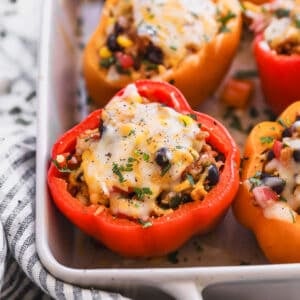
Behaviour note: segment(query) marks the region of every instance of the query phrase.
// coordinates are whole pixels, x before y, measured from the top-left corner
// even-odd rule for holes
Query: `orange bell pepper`
[[[181,93],[173,86],[163,82],[144,80],[135,83],[140,95],[147,98],[151,102],[158,102],[166,105],[184,114],[193,114],[201,125],[201,129],[208,132],[209,136],[206,141],[210,145],[225,156],[224,165],[220,173],[219,181],[206,195],[203,199],[182,204],[171,213],[159,217],[151,218],[151,226],[143,226],[136,219],[113,215],[109,208],[94,204],[85,205],[72,195],[67,188],[68,182],[64,172],[68,170],[59,162],[51,163],[48,173],[48,184],[53,200],[63,214],[82,230],[102,243],[110,249],[124,256],[144,257],[164,255],[178,248],[194,235],[204,233],[213,229],[229,207],[237,191],[239,183],[239,152],[236,144],[228,132],[218,121],[207,115],[192,110]],[[96,110],[79,124],[61,136],[53,146],[52,155],[54,161],[60,155],[63,161],[63,154],[74,152],[77,137],[86,130],[98,128],[101,121],[101,110]],[[118,95],[122,94],[124,90],[121,90]]]
[[[216,16],[220,29],[212,40],[203,44],[199,51],[188,53],[180,63],[172,67],[165,68],[163,63],[151,64],[151,67],[157,67],[157,72],[149,77],[142,74],[136,69],[134,64],[144,60],[136,57],[132,59],[131,55],[124,55],[120,54],[120,49],[127,49],[132,45],[140,44],[142,42],[129,41],[123,38],[122,34],[120,34],[122,39],[115,39],[111,47],[113,51],[107,49],[107,47],[103,47],[107,42],[107,29],[116,17],[112,16],[121,1],[113,0],[106,0],[104,6],[99,24],[88,43],[85,49],[83,59],[83,71],[87,90],[92,100],[102,107],[117,91],[135,80],[147,78],[169,82],[173,84],[181,90],[192,107],[195,107],[215,91],[228,69],[236,51],[239,43],[241,31],[241,11],[239,2],[235,0],[219,0],[213,2],[224,2],[224,7],[228,8],[228,13],[223,16]],[[117,67],[122,69],[125,76],[111,76],[107,67],[101,67],[99,52],[106,64],[117,63]]]
[[[241,184],[233,206],[234,213],[240,223],[251,230],[255,235],[259,245],[269,261],[273,263],[281,263],[300,262],[300,217],[295,211],[290,210],[291,222],[274,218],[267,217],[264,213],[263,207],[270,201],[274,203],[286,200],[281,198],[279,193],[275,193],[272,189],[260,186],[256,189],[251,190],[246,182],[251,178],[256,180],[258,175],[264,170],[264,165],[267,159],[263,155],[272,148],[272,155],[283,160],[284,164],[284,158],[280,156],[281,151],[286,148],[281,141],[284,130],[293,123],[300,114],[300,102],[298,101],[289,106],[280,116],[277,122],[263,122],[255,126],[246,140],[244,155],[244,159],[241,170]],[[255,193],[258,198],[253,197]]]

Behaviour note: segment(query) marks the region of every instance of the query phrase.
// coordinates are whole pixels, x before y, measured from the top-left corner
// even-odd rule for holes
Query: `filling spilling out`
[[[276,0],[271,3],[265,4],[260,8],[250,5],[248,15],[254,19],[253,28],[256,31],[264,30],[263,33],[264,39],[272,50],[279,54],[284,55],[300,54],[300,3],[296,0]]]
[[[285,128],[282,132],[281,139],[274,140],[270,137],[261,137],[261,143],[273,143],[272,148],[262,154],[263,168],[261,172],[257,172],[253,177],[247,179],[246,183],[248,187],[253,193],[255,204],[260,206],[263,210],[265,218],[278,219],[294,223],[296,216],[300,211],[300,116],[298,116],[295,121],[290,127],[283,124]]]
[[[149,78],[165,72],[169,69],[176,67],[188,56],[198,52],[204,44],[209,42],[220,32],[224,32],[229,31],[227,23],[236,16],[225,3],[218,3],[222,1],[204,0],[200,1],[174,0],[132,0],[130,1],[118,1],[108,9],[108,20],[106,26],[104,39],[100,43],[98,51],[99,59],[99,65],[102,70],[107,70],[107,78],[112,81],[116,81],[129,76],[135,80],[142,78]]]
[[[123,95],[114,97],[102,111],[101,120],[98,128],[91,130],[87,130],[78,137],[75,152],[60,154],[55,158],[54,162],[58,169],[67,176],[68,188],[69,192],[86,206],[93,204],[99,205],[98,213],[105,209],[109,209],[110,213],[115,216],[128,218],[140,222],[150,222],[152,218],[158,217],[170,213],[189,202],[196,201],[202,201],[209,192],[218,184],[224,163],[225,156],[206,142],[209,136],[208,132],[200,128],[195,115],[188,115],[182,114],[167,106],[160,103],[151,102],[139,94],[135,85],[131,84],[127,86]]]

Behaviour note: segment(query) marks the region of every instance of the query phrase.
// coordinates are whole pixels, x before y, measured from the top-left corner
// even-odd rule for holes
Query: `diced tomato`
[[[281,143],[279,140],[275,140],[272,148],[274,154],[277,159],[281,158],[280,157],[280,154],[283,147],[282,141]]]
[[[127,69],[133,66],[134,65],[134,61],[132,57],[132,56],[129,55],[121,52],[117,52],[116,55],[116,57],[120,65],[123,69]]]
[[[256,187],[252,190],[255,200],[260,207],[264,208],[277,201],[278,201],[278,194],[269,187],[267,186],[259,186],[257,187]]]
[[[254,83],[250,80],[230,78],[226,83],[222,92],[220,96],[221,101],[222,101],[227,105],[231,107],[242,108],[246,107],[247,104],[250,98],[254,88]]]

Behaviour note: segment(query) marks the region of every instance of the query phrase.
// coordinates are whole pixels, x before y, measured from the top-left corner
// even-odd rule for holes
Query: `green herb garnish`
[[[135,187],[137,188],[134,188],[134,192],[136,196],[139,200],[142,200],[143,199],[145,195],[152,195],[152,193],[151,189],[147,187],[139,188]]]
[[[295,25],[299,30],[300,28],[300,15],[296,17],[295,20]]]
[[[163,176],[168,172],[171,167],[171,163],[169,163],[164,167],[162,168],[161,172],[161,176]]]
[[[56,161],[58,160],[52,159],[52,161],[55,166],[58,170],[59,172],[64,173],[68,173],[72,172],[72,169],[68,168],[69,167],[64,167],[60,166],[58,162]]]
[[[139,219],[138,218],[138,222],[142,225],[142,228],[147,228],[152,226],[153,225],[151,221],[146,221]]]
[[[121,172],[120,167],[117,163],[113,163],[113,167],[112,170],[114,174],[116,174],[119,178],[119,182],[121,183],[127,181],[124,178],[123,174]]]
[[[260,142],[263,144],[268,144],[273,142],[274,140],[274,138],[270,136],[262,136],[264,137],[260,137]]]
[[[287,202],[287,199],[281,195],[279,196],[279,200],[283,202]]]
[[[286,128],[288,127],[286,123],[280,118],[280,120],[279,118],[277,122],[283,127]]]
[[[197,121],[197,116],[195,115],[196,114],[190,113],[186,115],[188,116],[194,120]]]
[[[279,8],[275,10],[274,13],[275,14],[277,18],[289,17],[290,13],[290,10],[288,9],[283,8]]]
[[[227,28],[227,23],[232,19],[236,17],[236,14],[231,11],[227,11],[229,12],[225,15],[223,16],[221,16],[216,20],[221,23],[221,25],[219,31],[221,33],[228,32],[230,31],[228,27]]]
[[[101,59],[100,64],[101,67],[107,69],[116,62],[115,58],[112,56],[110,57]]]
[[[135,130],[133,129],[131,129],[128,134],[127,136],[131,136],[131,135],[135,134]]]
[[[186,178],[189,182],[192,187],[194,184],[195,184],[193,176],[189,174],[188,175],[187,173]]]
[[[148,162],[150,157],[149,154],[148,154],[144,152],[142,156],[143,156],[143,160],[147,162]]]

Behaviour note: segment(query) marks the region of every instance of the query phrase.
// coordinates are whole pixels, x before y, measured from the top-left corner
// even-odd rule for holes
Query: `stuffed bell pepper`
[[[241,177],[242,182],[233,207],[238,220],[245,226],[253,231],[262,250],[271,263],[279,263],[300,262],[300,218],[299,214],[300,210],[300,102],[295,102],[286,109],[281,115],[276,122],[263,122],[257,125],[251,132],[246,142]]]
[[[274,113],[279,114],[291,103],[300,99],[300,88],[299,84],[300,80],[300,2],[297,0],[277,0],[264,5],[255,7],[252,5],[246,5],[246,13],[253,21],[251,26],[257,35],[254,41],[254,52],[259,72],[263,92],[267,101]]]
[[[209,116],[192,110],[181,93],[173,86],[165,82],[143,80],[129,85],[115,95],[104,108],[93,112],[83,121],[60,137],[53,147],[51,164],[48,173],[48,185],[54,201],[62,213],[82,230],[102,243],[110,249],[124,256],[139,257],[147,257],[164,255],[178,248],[194,235],[204,233],[213,229],[230,205],[238,189],[239,151],[233,139],[221,124]]]
[[[173,84],[182,91],[189,103],[194,107],[215,90],[228,68],[237,48],[240,39],[241,25],[240,3],[236,0],[205,0],[197,1],[175,0],[145,0],[141,1],[133,0],[127,1],[107,0],[104,5],[100,22],[87,45],[84,52],[83,67],[86,85],[90,98],[102,106],[120,89],[126,85],[139,79],[151,79],[167,81]]]

